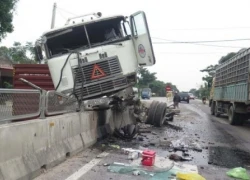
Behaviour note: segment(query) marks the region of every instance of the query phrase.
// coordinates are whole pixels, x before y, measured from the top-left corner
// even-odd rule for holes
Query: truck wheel
[[[189,100],[187,102],[189,105]]]
[[[229,122],[231,125],[239,125],[240,124],[240,120],[239,119],[240,115],[234,111],[233,105],[232,107],[231,105],[228,112],[228,116]]]
[[[210,109],[211,115],[215,115],[215,103],[213,102],[211,102]]]
[[[158,105],[160,103],[157,101],[153,101],[150,106],[148,113],[148,118],[147,116],[146,124],[150,124],[153,125],[155,113]]]
[[[214,109],[214,115],[217,117],[221,116],[220,115],[218,111],[218,107],[216,103],[215,102]]]
[[[157,127],[161,127],[163,124],[163,122],[165,118],[166,110],[167,106],[166,103],[159,103],[156,110],[154,118],[154,125]]]

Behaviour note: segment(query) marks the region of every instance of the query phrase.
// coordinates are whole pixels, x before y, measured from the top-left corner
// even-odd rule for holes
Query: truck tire
[[[211,115],[215,115],[215,104],[216,103],[212,102],[211,101],[210,108]]]
[[[187,100],[188,105],[189,104],[189,100]]]
[[[154,126],[159,127],[161,127],[163,125],[165,117],[167,107],[166,103],[159,103],[156,110],[154,118]]]
[[[215,103],[214,108],[214,115],[217,117],[221,116],[220,115],[219,111],[218,113],[218,108],[217,103]]]
[[[241,124],[240,120],[239,116],[240,118],[240,114],[236,113],[234,110],[233,106],[230,106],[228,113],[229,124],[230,123],[232,125],[237,125]]]
[[[155,112],[159,103],[158,101],[153,101],[150,106],[148,113],[148,118],[147,116],[146,124],[150,124],[153,125],[154,120]]]

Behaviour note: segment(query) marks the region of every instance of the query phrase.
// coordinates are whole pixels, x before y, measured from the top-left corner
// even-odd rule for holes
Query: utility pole
[[[55,2],[53,6],[52,16],[51,29],[53,29],[55,24],[56,12],[56,8],[57,6]]]

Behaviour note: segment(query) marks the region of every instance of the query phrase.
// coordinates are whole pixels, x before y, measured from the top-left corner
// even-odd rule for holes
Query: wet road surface
[[[243,126],[232,126],[228,124],[227,117],[223,117],[217,118],[210,115],[209,109],[208,105],[204,105],[198,100],[194,100],[189,102],[191,104],[181,103],[180,106],[181,114],[174,117],[174,121],[167,124],[160,128],[152,128],[150,133],[144,133],[136,139],[130,142],[126,142],[112,138],[112,137],[97,143],[94,147],[88,149],[75,156],[70,157],[63,163],[49,170],[44,170],[44,174],[35,179],[40,180],[46,179],[56,180],[63,179],[72,180],[78,178],[84,180],[115,179],[113,180],[142,179],[146,179],[141,176],[137,176],[111,173],[107,171],[107,166],[103,166],[106,164],[110,164],[114,162],[129,163],[127,156],[118,148],[106,146],[109,144],[119,145],[121,147],[141,149],[145,147],[156,151],[158,155],[168,158],[170,154],[176,153],[174,154],[182,155],[182,151],[173,152],[169,145],[170,144],[177,141],[182,142],[191,148],[191,144],[196,143],[202,148],[202,152],[191,150],[188,151],[189,157],[193,158],[192,161],[186,161],[182,163],[198,166],[199,173],[208,180],[222,180],[233,179],[226,176],[226,172],[231,168],[238,167],[243,167],[250,170],[250,123],[247,123]],[[166,101],[166,98],[154,98],[155,100]],[[102,157],[97,156],[102,154]]]

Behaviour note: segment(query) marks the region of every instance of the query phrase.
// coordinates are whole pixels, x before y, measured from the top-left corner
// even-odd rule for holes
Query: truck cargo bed
[[[230,85],[222,87],[215,87],[214,94],[214,100],[228,101],[243,102],[247,102],[248,100],[248,84],[246,83],[240,83],[238,84]]]
[[[233,57],[227,61],[219,65],[216,70],[215,80],[214,95],[213,99],[217,101],[226,101],[241,102],[250,103],[249,98],[249,77],[250,51],[250,47],[249,49],[243,50],[239,52]]]

